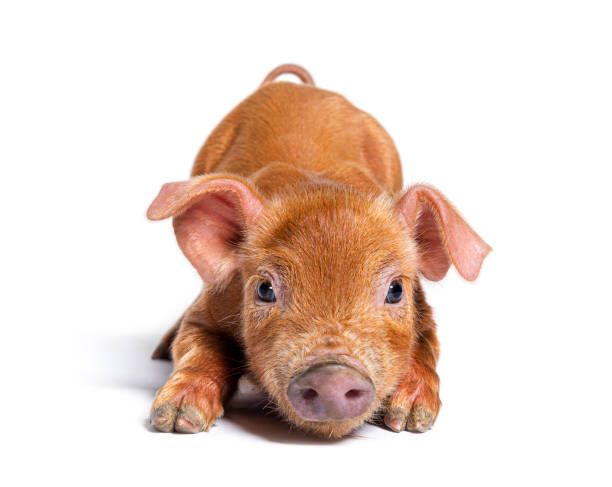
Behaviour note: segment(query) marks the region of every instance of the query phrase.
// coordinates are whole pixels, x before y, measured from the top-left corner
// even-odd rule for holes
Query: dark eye
[[[390,285],[385,299],[385,303],[393,304],[397,303],[401,300],[403,293],[403,289],[402,284],[400,280],[394,280]]]
[[[276,300],[275,294],[272,285],[269,281],[261,281],[257,288],[257,295],[260,300],[266,302],[275,302]]]

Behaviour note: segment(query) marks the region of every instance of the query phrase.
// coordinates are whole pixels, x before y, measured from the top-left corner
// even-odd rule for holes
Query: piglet
[[[165,184],[146,213],[152,221],[172,217],[178,245],[205,282],[201,294],[173,328],[166,333],[152,357],[173,359],[174,371],[154,399],[150,421],[158,431],[192,433],[207,431],[220,416],[242,373],[247,373],[287,421],[307,432],[326,438],[342,438],[365,422],[380,418],[392,431],[425,431],[433,425],[440,407],[438,376],[435,369],[439,350],[432,313],[420,284],[420,277],[435,281],[442,279],[452,263],[461,276],[470,281],[477,277],[489,247],[442,194],[432,187],[418,184],[403,191],[400,160],[392,139],[374,118],[353,106],[339,94],[317,88],[307,71],[295,65],[281,65],[270,73],[256,91],[231,111],[211,133],[197,156],[189,180]],[[273,82],[283,73],[295,73],[303,83]]]

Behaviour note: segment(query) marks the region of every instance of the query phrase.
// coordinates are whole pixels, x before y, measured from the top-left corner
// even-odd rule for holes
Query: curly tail
[[[315,86],[314,80],[308,71],[302,67],[294,64],[284,64],[277,67],[268,74],[260,86],[263,86],[274,81],[277,77],[283,74],[293,74],[300,78],[301,81],[305,84]]]

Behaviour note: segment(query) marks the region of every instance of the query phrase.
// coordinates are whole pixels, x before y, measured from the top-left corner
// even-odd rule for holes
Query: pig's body
[[[383,128],[369,115],[357,109],[340,95],[308,85],[280,82],[264,85],[238,106],[219,124],[197,156],[191,176],[209,173],[229,173],[248,178],[266,198],[271,198],[287,190],[287,187],[307,181],[324,183],[323,179],[330,180],[360,188],[366,185],[374,190],[385,190],[391,193],[401,190],[402,182],[400,161],[392,140]]]
[[[439,411],[438,380],[435,368],[438,352],[435,325],[418,281],[417,270],[433,279],[441,279],[452,261],[466,278],[473,279],[488,248],[435,190],[420,186],[400,198],[402,184],[400,160],[391,138],[371,116],[357,109],[339,95],[307,85],[267,83],[233,110],[216,128],[198,154],[189,182],[167,184],[148,212],[153,219],[174,215],[178,243],[206,282],[202,294],[164,338],[153,357],[165,357],[171,342],[175,373],[157,395],[152,411],[152,423],[162,431],[196,432],[207,429],[222,412],[222,406],[241,372],[249,372],[286,418],[308,431],[328,437],[340,437],[380,412],[390,428],[422,431],[430,427]],[[405,290],[397,304],[388,298],[392,290]],[[456,246],[467,243],[468,251]]]

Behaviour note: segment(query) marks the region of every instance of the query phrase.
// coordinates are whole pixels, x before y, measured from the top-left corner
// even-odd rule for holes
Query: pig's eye
[[[276,300],[275,294],[272,285],[269,281],[261,281],[257,288],[257,295],[260,300],[264,302],[275,302]]]
[[[392,304],[398,303],[401,299],[403,294],[403,289],[402,284],[400,280],[396,280],[391,282],[385,299],[385,303]]]

